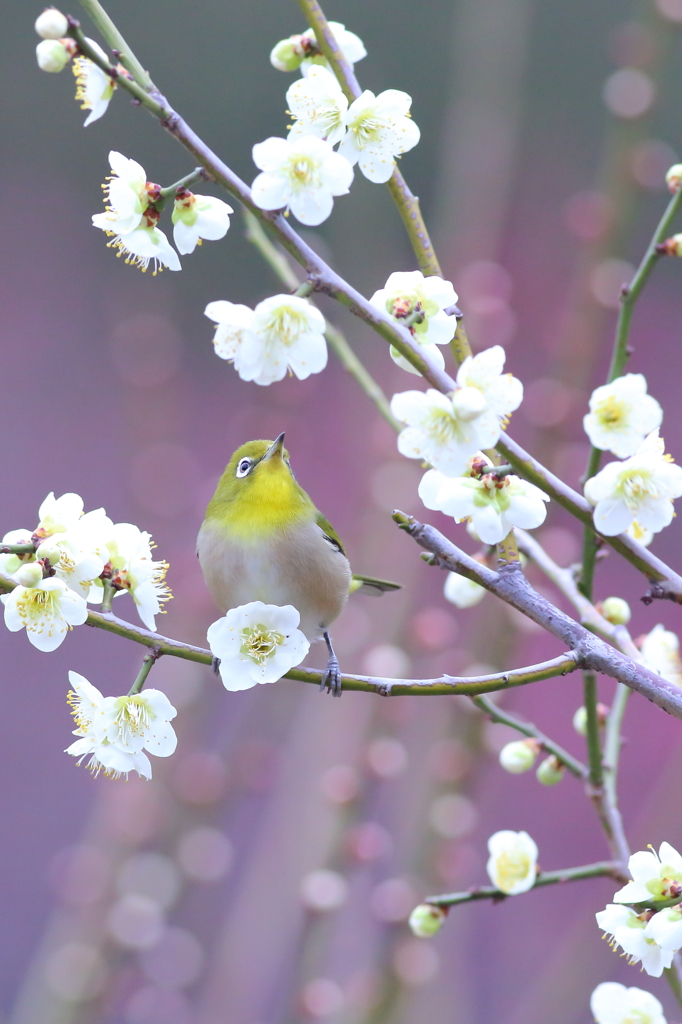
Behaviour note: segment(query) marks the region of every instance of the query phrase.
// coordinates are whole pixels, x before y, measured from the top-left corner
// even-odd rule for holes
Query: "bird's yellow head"
[[[315,508],[307,494],[297,483],[290,468],[288,451],[283,447],[284,436],[282,432],[275,441],[256,440],[245,443],[234,452],[219,482],[215,493],[207,509],[206,519],[218,523],[230,534],[243,540],[256,540],[306,520],[314,514]]]

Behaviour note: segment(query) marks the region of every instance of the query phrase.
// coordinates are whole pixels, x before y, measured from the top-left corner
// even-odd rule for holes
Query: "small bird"
[[[300,613],[300,629],[310,642],[324,637],[330,655],[319,689],[341,696],[341,677],[328,628],[341,612],[351,591],[359,588],[374,593],[397,589],[399,585],[369,577],[353,577],[343,545],[336,532],[295,479],[282,433],[274,441],[260,440],[249,441],[234,452],[209,503],[198,537],[197,553],[207,587],[222,612],[253,601],[279,605],[292,604]]]

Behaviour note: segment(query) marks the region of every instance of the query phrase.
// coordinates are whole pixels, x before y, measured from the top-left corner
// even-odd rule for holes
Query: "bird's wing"
[[[320,511],[316,510],[315,520],[317,525],[322,531],[325,537],[341,554],[346,555],[344,547],[338,535],[333,527]]]
[[[361,575],[357,574],[353,574],[350,590],[351,593],[359,591],[369,595],[378,596],[386,592],[395,591],[402,588],[401,584],[381,579]]]

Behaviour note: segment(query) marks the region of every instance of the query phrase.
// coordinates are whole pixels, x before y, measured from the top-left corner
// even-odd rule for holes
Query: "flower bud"
[[[612,625],[625,625],[631,620],[631,610],[628,603],[624,599],[616,597],[609,597],[601,604],[601,613]]]
[[[51,536],[41,543],[36,551],[36,558],[40,560],[48,560],[52,565],[56,565],[61,561],[62,551],[57,543],[55,543],[53,538]]]
[[[40,37],[44,40],[58,40],[66,35],[68,31],[68,22],[65,16],[55,8],[47,8],[37,19],[35,23],[35,30]]]
[[[663,255],[679,257],[682,256],[682,234],[677,234],[667,239],[659,246],[657,246],[657,252],[659,252]]]
[[[536,776],[539,782],[546,786],[553,786],[562,780],[564,772],[564,767],[555,756],[551,755],[541,762],[536,772]]]
[[[409,919],[409,925],[414,935],[423,938],[429,938],[436,934],[440,929],[446,917],[444,910],[437,906],[426,904],[420,904],[411,913]]]
[[[576,711],[573,717],[572,723],[574,728],[577,733],[583,736],[587,735],[587,711],[585,706],[580,706]]]
[[[506,744],[501,751],[499,757],[500,766],[512,774],[520,774],[530,770],[533,766],[538,752],[538,745],[533,739],[527,740],[513,741]]]
[[[301,45],[301,35],[294,35],[277,43],[271,52],[270,57],[270,62],[275,69],[285,72],[294,71],[300,67],[304,56],[304,51]]]
[[[32,562],[21,566],[14,577],[20,585],[29,588],[34,588],[43,580],[43,569],[42,565],[36,562]]]
[[[75,52],[75,45],[70,46],[71,40],[56,39],[45,39],[36,46],[36,55],[38,64],[41,70],[52,73],[56,73],[62,71]]]
[[[682,182],[682,164],[675,164],[667,171],[665,180],[669,190],[674,194],[678,191]]]
[[[454,408],[459,418],[465,421],[473,420],[483,412],[487,404],[484,396],[478,388],[472,387],[461,387],[456,390],[452,399]]]
[[[22,559],[18,556],[14,554],[6,555],[2,569],[3,575],[11,576],[15,574],[22,564]]]

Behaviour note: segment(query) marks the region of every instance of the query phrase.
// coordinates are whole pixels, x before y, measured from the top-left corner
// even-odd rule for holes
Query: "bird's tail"
[[[401,584],[385,580],[357,574],[353,574],[350,589],[351,594],[358,591],[375,596],[380,596],[384,593],[401,589]]]

